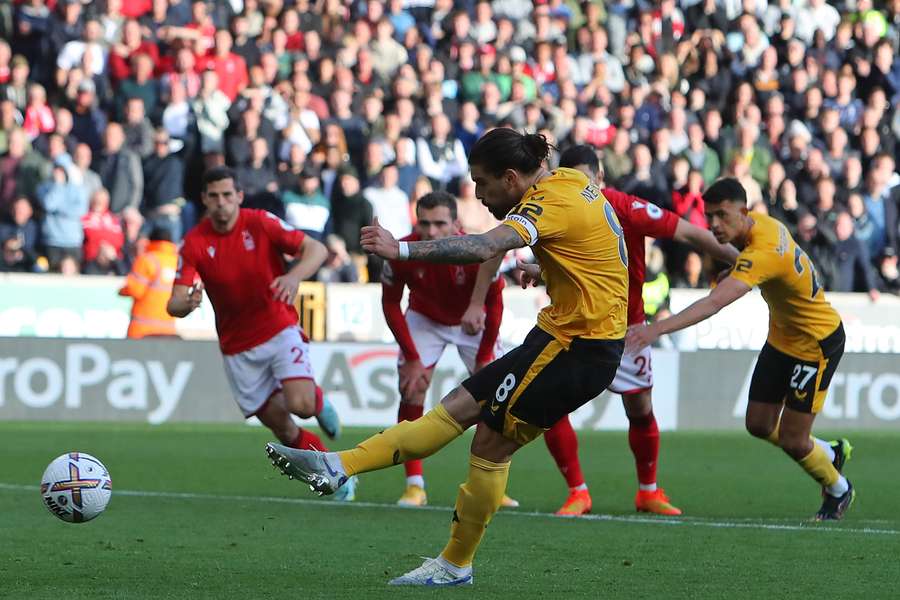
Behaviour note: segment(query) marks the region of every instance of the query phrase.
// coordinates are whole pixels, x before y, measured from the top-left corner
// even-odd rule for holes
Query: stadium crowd
[[[900,289],[897,260],[900,142],[900,0],[779,0],[662,0],[658,1],[486,0],[18,0],[0,5],[0,271],[125,274],[153,229],[176,241],[202,216],[199,189],[202,169],[223,163],[235,168],[248,205],[266,208],[327,243],[331,256],[317,277],[324,281],[376,281],[378,265],[360,252],[359,229],[375,217],[398,238],[414,224],[416,199],[436,188],[458,196],[460,221],[467,232],[482,232],[496,223],[476,199],[467,171],[467,151],[486,129],[501,126],[542,133],[562,150],[575,143],[597,147],[608,184],[673,210],[696,225],[705,226],[702,190],[722,174],[740,178],[748,192],[749,208],[781,218],[815,262],[827,290],[877,292]],[[687,249],[669,244],[651,266],[682,287],[707,286],[702,260]]]

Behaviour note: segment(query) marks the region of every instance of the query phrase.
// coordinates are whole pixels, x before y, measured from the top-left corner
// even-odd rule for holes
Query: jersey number
[[[622,227],[619,223],[612,206],[608,201],[604,206],[604,214],[610,228],[617,237],[618,239],[618,246],[620,258],[624,266],[628,267],[627,251]]]
[[[290,348],[291,355],[295,354],[294,358],[292,362],[295,364],[301,364],[303,353],[300,348],[295,346]]]
[[[793,374],[790,383],[790,388],[801,390],[805,389],[811,378],[817,374],[817,367],[806,365],[796,364],[793,370]]]
[[[805,259],[811,274],[811,298],[815,297],[821,288],[815,268],[812,262],[802,249],[799,246],[795,247],[794,260],[794,267],[798,275],[802,275],[804,271],[802,260]]]
[[[543,211],[542,206],[530,202],[521,205],[514,213],[522,216],[533,222],[536,222],[537,217],[541,215]]]
[[[497,389],[495,393],[495,399],[498,404],[502,404],[506,401],[510,392],[515,388],[516,382],[516,377],[511,373],[506,375],[503,381]]]

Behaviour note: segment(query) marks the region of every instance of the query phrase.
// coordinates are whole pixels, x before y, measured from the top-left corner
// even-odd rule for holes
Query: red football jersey
[[[417,261],[403,261],[396,260],[386,262],[382,276],[383,293],[382,304],[399,306],[405,286],[410,288],[409,308],[440,324],[451,326],[459,325],[463,315],[468,308],[480,265],[478,263],[458,265]],[[499,277],[490,285],[485,301],[487,315],[481,347],[487,356],[492,349],[497,336],[502,310],[502,299],[503,279]],[[395,330],[395,335],[407,359],[418,358],[413,342],[404,332],[406,322],[393,324],[386,312],[390,324],[399,325],[400,334]],[[400,241],[419,241],[420,237],[416,232],[405,237]]]
[[[179,255],[179,264],[175,284],[192,286],[198,274],[215,309],[216,327],[222,352],[227,355],[239,353],[262,344],[287,327],[298,324],[298,315],[294,306],[275,300],[270,286],[273,280],[286,272],[283,255],[296,255],[305,236],[302,232],[294,229],[276,216],[263,210],[241,209],[237,222],[231,231],[223,234],[215,231],[208,218],[204,219],[185,236]]]
[[[601,191],[613,207],[623,229],[627,249],[629,284],[628,313],[628,325],[645,323],[645,317],[642,293],[646,267],[644,237],[673,239],[679,219],[678,215],[635,196],[629,195],[612,188],[605,188]]]

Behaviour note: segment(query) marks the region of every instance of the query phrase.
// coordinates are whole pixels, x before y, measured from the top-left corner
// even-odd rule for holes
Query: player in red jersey
[[[398,422],[416,420],[423,415],[425,397],[437,362],[448,345],[454,345],[470,375],[503,353],[498,338],[503,308],[502,296],[503,280],[496,276],[497,260],[481,265],[475,264],[457,265],[412,261],[393,260],[386,262],[382,278],[382,306],[386,321],[401,349],[398,361],[400,404],[398,410]],[[450,194],[439,191],[427,194],[418,200],[416,207],[417,220],[415,231],[401,241],[435,240],[462,234],[457,215],[456,199]],[[421,460],[409,460],[404,465],[406,472],[406,488],[398,503],[403,506],[424,506],[427,501]],[[405,286],[410,289],[408,311],[404,314],[400,305]],[[504,495],[503,506],[518,506],[517,502]],[[490,276],[478,278],[479,268]]]
[[[637,197],[603,186],[603,175],[596,153],[590,146],[581,145],[568,148],[560,157],[560,166],[581,170],[602,189],[602,193],[612,205],[623,229],[628,259],[629,292],[628,307],[628,326],[645,323],[642,294],[645,273],[645,237],[671,239],[691,245],[723,262],[733,263],[738,253],[733,246],[719,244],[710,232],[689,223],[675,214]],[[659,432],[652,408],[651,390],[653,383],[650,347],[635,354],[624,353],[610,390],[621,395],[629,424],[629,444],[635,459],[639,484],[634,504],[638,511],[678,516],[682,512],[672,505],[656,481],[659,447]],[[570,489],[569,496],[557,515],[579,515],[591,512],[592,502],[579,462],[577,437],[567,416],[544,434],[546,443]],[[539,265],[525,265],[523,287],[538,280],[540,271]]]
[[[299,318],[293,303],[300,282],[315,273],[327,256],[326,247],[266,211],[239,208],[244,195],[237,187],[234,173],[226,167],[215,167],[204,174],[202,199],[208,215],[185,236],[179,255],[179,264],[167,310],[174,317],[185,317],[200,305],[204,287],[215,310],[217,331],[226,373],[235,398],[246,419],[255,416],[285,444],[298,448],[324,450],[325,446],[317,435],[296,426],[291,415],[305,418],[316,417],[323,430],[333,439],[339,432],[337,413],[315,384],[307,339],[298,325]],[[339,499],[352,500],[356,486],[353,482],[343,486]],[[284,255],[297,256],[300,260],[287,272],[285,268]]]

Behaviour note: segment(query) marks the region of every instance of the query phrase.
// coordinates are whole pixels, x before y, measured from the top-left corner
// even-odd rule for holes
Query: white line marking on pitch
[[[676,526],[697,526],[701,527],[793,531],[824,532],[842,534],[900,535],[900,530],[871,528],[837,528],[811,524],[778,524],[762,522],[742,521],[725,521],[707,520],[696,517],[648,517],[600,514],[590,514],[579,517],[563,517],[550,513],[518,510],[499,510],[498,516],[512,516],[538,518],[548,518],[573,521],[594,521]],[[135,497],[246,502],[323,506],[341,508],[365,508],[394,509],[400,511],[418,510],[423,511],[451,511],[453,507],[429,505],[422,507],[401,507],[395,504],[356,501],[347,503],[324,500],[265,496],[223,495],[182,492],[147,491],[114,489],[114,495]],[[37,492],[40,487],[27,485],[0,483],[0,490]]]

